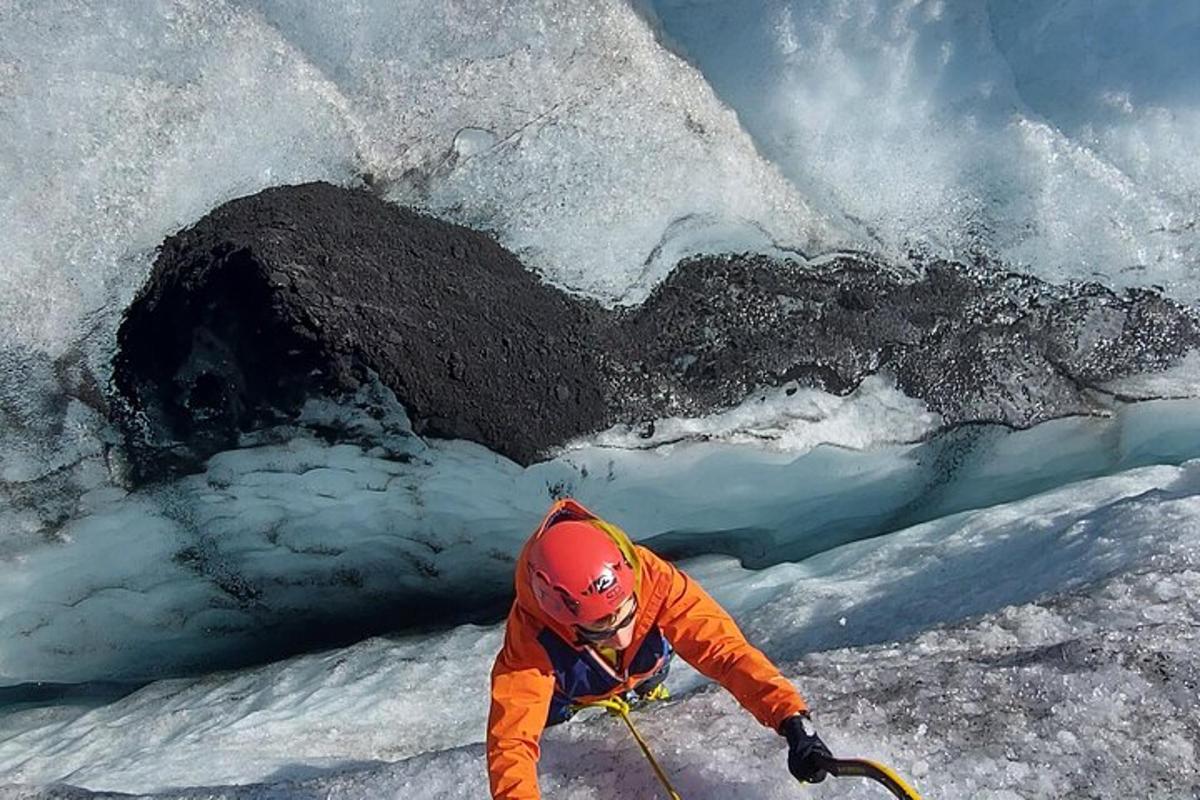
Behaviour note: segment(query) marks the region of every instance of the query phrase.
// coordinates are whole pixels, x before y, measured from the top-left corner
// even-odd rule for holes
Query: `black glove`
[[[788,760],[788,768],[792,775],[801,782],[818,783],[824,780],[827,774],[821,764],[823,759],[832,757],[829,749],[816,733],[807,714],[797,714],[785,720],[780,726],[780,733],[786,737],[789,745]]]

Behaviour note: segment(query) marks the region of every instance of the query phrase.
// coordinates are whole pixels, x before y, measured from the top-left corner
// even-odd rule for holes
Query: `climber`
[[[730,616],[691,578],[573,500],[557,500],[523,548],[516,565],[516,598],[507,619],[504,642],[493,668],[486,751],[492,796],[497,800],[536,800],[540,795],[537,779],[540,735],[545,727],[567,721],[581,704],[616,696],[639,703],[665,697],[664,682],[673,652],[727,689],[756,719],[788,739],[788,768],[799,781],[820,782],[827,776],[820,763],[831,754],[812,726],[806,701],[761,652],[749,644]]]

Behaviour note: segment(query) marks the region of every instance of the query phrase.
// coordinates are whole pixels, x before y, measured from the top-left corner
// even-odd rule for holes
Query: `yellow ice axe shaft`
[[[865,759],[845,759],[830,758],[822,760],[822,767],[830,774],[836,777],[862,777],[870,779],[884,786],[899,800],[921,800],[921,796],[897,774],[887,766],[877,762]]]

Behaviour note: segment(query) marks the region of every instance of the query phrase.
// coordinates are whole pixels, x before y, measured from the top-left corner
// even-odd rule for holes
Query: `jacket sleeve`
[[[486,746],[490,788],[494,800],[538,800],[540,793],[537,777],[537,764],[540,753],[539,740],[545,724],[554,688],[554,676],[548,656],[537,641],[534,624],[514,605],[507,622],[504,643],[492,670],[491,697]]]
[[[764,725],[777,731],[781,723],[790,716],[809,710],[806,701],[763,653],[751,645],[726,611],[695,581],[672,565],[644,548],[639,548],[639,554],[647,561],[660,580],[670,581],[666,597],[658,620],[659,628],[683,659],[707,677],[718,682]]]

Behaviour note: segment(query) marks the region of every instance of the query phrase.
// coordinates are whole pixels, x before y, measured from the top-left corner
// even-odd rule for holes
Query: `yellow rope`
[[[666,774],[652,754],[648,746],[636,729],[629,715],[630,707],[629,703],[620,697],[615,697],[581,704],[585,706],[605,708],[612,715],[621,717],[626,724],[648,760],[671,800],[682,800],[681,796],[674,790]]]

